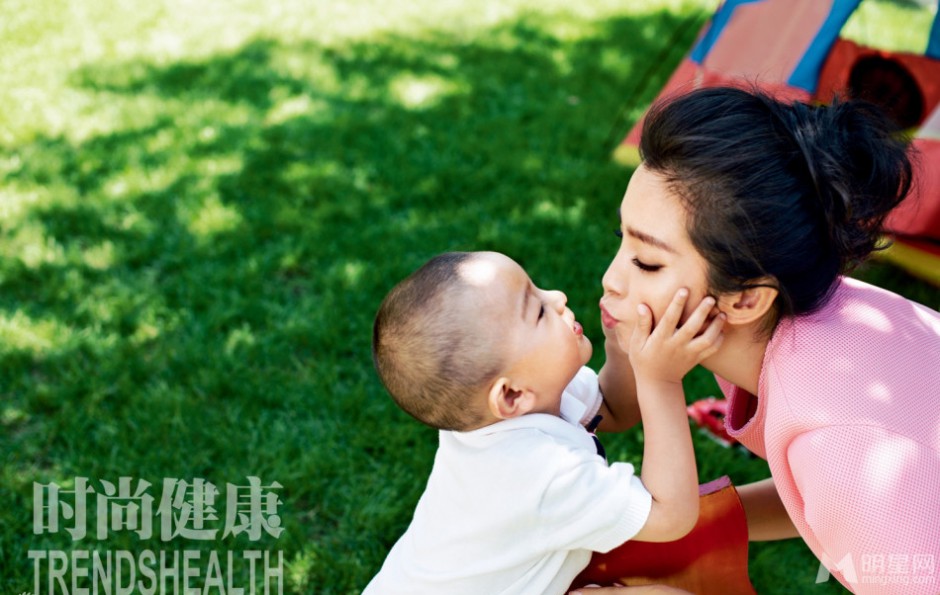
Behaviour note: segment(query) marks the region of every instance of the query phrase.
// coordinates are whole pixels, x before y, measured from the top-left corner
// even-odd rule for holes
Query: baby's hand
[[[683,288],[678,291],[656,327],[652,330],[652,313],[645,304],[638,307],[639,316],[629,342],[629,356],[637,378],[649,381],[680,383],[685,374],[703,360],[717,352],[723,339],[721,331],[725,318],[721,313],[706,325],[707,316],[716,303],[713,297],[705,297],[683,324],[678,326],[688,295],[688,290]]]

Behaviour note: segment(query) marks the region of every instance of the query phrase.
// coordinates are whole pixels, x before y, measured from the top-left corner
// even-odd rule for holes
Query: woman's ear
[[[727,316],[727,323],[734,325],[744,325],[761,319],[772,309],[779,292],[775,286],[775,281],[770,278],[757,280],[760,285],[752,286],[740,292],[724,294],[718,298],[717,308]]]
[[[500,377],[493,383],[488,394],[487,403],[490,413],[498,419],[511,419],[530,412],[535,408],[535,395],[531,391],[514,387],[512,381],[507,377]]]

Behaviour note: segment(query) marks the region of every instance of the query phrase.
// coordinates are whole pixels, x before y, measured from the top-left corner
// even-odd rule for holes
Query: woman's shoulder
[[[795,318],[781,324],[771,341],[765,359],[764,388],[786,401],[792,414],[812,425],[828,419],[837,411],[842,424],[863,423],[891,426],[911,424],[910,411],[923,410],[922,398],[934,394],[940,381],[940,314],[894,293],[857,280],[843,278],[831,301],[814,314]]]
[[[940,341],[940,313],[891,291],[854,278],[842,277],[837,280],[837,285],[830,300],[818,310],[810,314],[793,317],[780,325],[780,338],[790,335],[798,336],[817,335],[828,341],[854,341],[867,336],[888,341],[921,337]]]
[[[940,362],[940,313],[885,289],[852,278],[841,278],[831,299],[821,308],[815,312],[780,321],[768,347],[769,361],[796,366],[800,370],[806,371],[821,368],[830,373],[840,366],[847,369],[860,369],[872,361],[879,369],[900,360],[911,362],[933,360]]]

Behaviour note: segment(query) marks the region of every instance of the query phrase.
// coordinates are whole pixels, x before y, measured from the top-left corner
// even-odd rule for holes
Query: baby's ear
[[[511,419],[530,412],[535,408],[535,395],[531,391],[515,387],[509,377],[499,377],[492,385],[489,391],[487,399],[488,410],[498,419]]]

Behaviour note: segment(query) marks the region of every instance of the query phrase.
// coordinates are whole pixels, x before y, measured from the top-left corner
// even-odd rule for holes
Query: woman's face
[[[686,210],[663,178],[641,165],[632,176],[620,207],[622,242],[602,280],[604,295],[601,301],[602,321],[608,331],[624,324],[620,332],[632,331],[637,315],[637,305],[646,304],[653,312],[654,324],[658,322],[678,289],[684,287],[689,289],[690,294],[682,320],[686,318],[707,294],[706,262],[693,246],[686,230]]]

